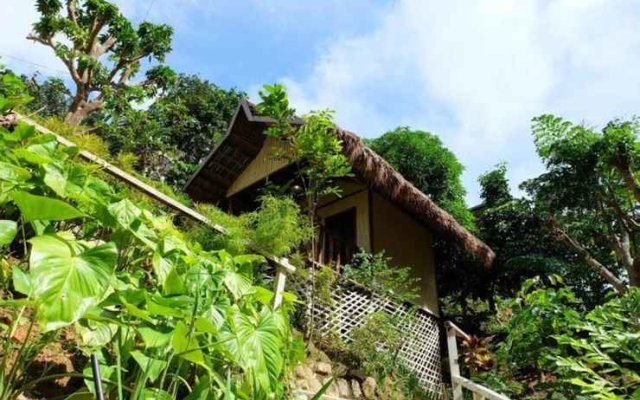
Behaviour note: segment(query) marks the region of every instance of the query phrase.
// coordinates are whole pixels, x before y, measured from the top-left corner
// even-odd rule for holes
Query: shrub
[[[130,173],[135,171],[136,165],[139,161],[139,156],[133,153],[129,152],[120,152],[116,157],[116,163],[119,167],[125,171]]]
[[[249,240],[251,247],[276,256],[285,256],[298,249],[312,238],[314,234],[314,230],[306,217],[302,215],[298,206],[292,198],[286,197],[264,196],[261,199],[261,205],[257,212],[250,214],[250,220],[251,230],[249,234]]]
[[[616,297],[590,311],[583,309],[570,288],[553,285],[558,279],[552,278],[552,287],[545,286],[539,278],[526,281],[518,297],[504,301],[496,318],[497,333],[504,338],[496,346],[496,368],[492,371],[473,377],[497,390],[517,398],[590,399],[612,399],[635,398],[640,394],[640,289],[633,288],[622,297]]]
[[[355,255],[350,264],[346,265],[342,275],[344,279],[351,279],[366,286],[369,289],[381,295],[390,297],[398,301],[411,301],[415,300],[419,297],[418,290],[419,279],[411,277],[411,269],[407,267],[395,266],[389,265],[390,258],[385,256],[383,252],[376,254],[362,252]]]
[[[190,239],[200,244],[204,249],[213,250],[225,249],[232,254],[244,254],[247,250],[248,224],[248,216],[234,216],[226,213],[213,205],[205,204],[197,204],[196,209],[206,217],[210,221],[225,228],[225,235],[214,232],[209,227],[199,224],[187,232]]]

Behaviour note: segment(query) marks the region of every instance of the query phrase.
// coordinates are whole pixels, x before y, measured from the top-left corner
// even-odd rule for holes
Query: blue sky
[[[175,26],[174,51],[167,61],[178,71],[197,74],[225,87],[237,87],[255,96],[261,84],[280,80],[288,86],[294,104],[302,112],[318,108],[334,108],[340,125],[369,138],[404,124],[438,134],[466,166],[464,181],[471,205],[478,200],[477,176],[501,161],[507,162],[512,186],[543,171],[533,149],[529,128],[531,118],[542,113],[552,113],[593,126],[600,126],[611,119],[628,117],[638,113],[640,78],[640,3],[629,0],[287,0],[117,0],[124,12],[135,20],[147,19]],[[36,16],[32,0],[0,0],[4,11],[0,53],[4,63],[25,73],[37,69],[47,75],[63,75],[61,64],[45,49],[23,40]],[[6,56],[32,61],[45,66],[40,68]]]

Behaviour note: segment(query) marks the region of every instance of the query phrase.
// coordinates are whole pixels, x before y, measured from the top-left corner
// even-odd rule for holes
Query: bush
[[[292,198],[286,197],[264,196],[261,199],[261,205],[257,212],[251,214],[249,218],[251,229],[249,236],[251,247],[276,256],[285,256],[298,249],[312,238],[314,234],[314,229],[307,218],[301,214],[299,207]]]
[[[558,282],[558,278],[553,278],[551,287],[544,285],[540,278],[526,281],[518,297],[504,301],[496,318],[496,333],[504,338],[496,345],[496,368],[491,372],[478,375],[473,378],[515,398],[590,399],[613,399],[636,398],[640,392],[640,289],[633,288],[624,296],[614,298],[590,311],[583,309],[570,288],[552,285]]]
[[[419,279],[411,277],[411,269],[406,267],[388,265],[391,258],[385,257],[384,252],[373,254],[362,252],[355,255],[350,264],[346,265],[342,275],[344,279],[351,279],[363,285],[369,289],[381,295],[390,297],[400,302],[416,300],[419,296],[418,291],[418,287]]]

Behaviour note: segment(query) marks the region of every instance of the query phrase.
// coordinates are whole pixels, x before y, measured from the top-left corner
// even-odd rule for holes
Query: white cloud
[[[3,11],[2,20],[2,34],[0,34],[0,63],[25,73],[32,73],[38,71],[47,75],[65,76],[65,66],[58,60],[50,49],[27,40],[26,36],[30,33],[32,24],[38,20],[38,14],[35,8],[35,3],[31,1],[22,1],[0,0],[0,7]]]
[[[640,81],[640,26],[636,20],[640,7],[627,0],[490,0],[476,1],[398,0],[376,29],[364,35],[331,43],[308,76],[303,78],[283,77],[290,90],[294,103],[301,109],[329,107],[337,110],[339,124],[367,136],[375,136],[398,125],[409,125],[439,134],[467,167],[464,184],[471,190],[470,202],[477,201],[476,177],[499,161],[509,162],[513,184],[541,171],[541,167],[534,153],[529,132],[530,118],[545,112],[552,112],[574,120],[597,124],[636,112],[640,101],[635,93]]]

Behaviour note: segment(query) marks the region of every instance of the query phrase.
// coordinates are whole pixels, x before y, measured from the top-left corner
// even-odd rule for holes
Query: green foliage
[[[491,273],[488,293],[509,297],[515,296],[517,288],[527,279],[540,275],[558,274],[563,276],[567,284],[580,289],[581,299],[589,306],[596,305],[608,290],[602,285],[598,277],[594,277],[588,268],[577,260],[574,254],[562,244],[557,242],[546,227],[544,218],[531,200],[513,198],[508,191],[508,182],[506,178],[506,165],[500,164],[479,178],[482,190],[483,205],[477,212],[477,223],[481,237],[497,254]]]
[[[313,228],[305,217],[301,215],[299,207],[293,199],[286,197],[262,196],[260,208],[249,216],[251,229],[249,235],[249,240],[251,247],[276,256],[285,256],[298,249],[312,238],[314,233]]]
[[[601,132],[569,122],[551,115],[544,115],[534,119],[532,131],[538,153],[548,170],[538,177],[525,182],[522,186],[535,201],[537,211],[544,216],[548,227],[555,239],[577,253],[593,271],[593,275],[600,275],[619,292],[625,291],[628,283],[634,287],[640,284],[640,263],[633,262],[638,251],[638,227],[640,192],[637,173],[640,159],[640,147],[637,121],[611,121]]]
[[[405,127],[400,127],[368,142],[369,146],[387,161],[408,180],[424,193],[428,195],[441,207],[450,213],[463,225],[468,228],[473,229],[474,225],[473,216],[469,211],[465,201],[466,192],[462,185],[461,176],[465,168],[452,152],[446,148],[437,136],[427,132],[415,130]]]
[[[376,312],[368,316],[363,324],[351,332],[352,342],[348,344],[346,350],[367,375],[374,376],[378,382],[383,382],[383,387],[378,388],[380,397],[391,398],[425,399],[434,397],[423,391],[415,374],[406,368],[398,358],[398,354],[407,337],[397,328],[403,321],[399,316],[391,316],[383,312]],[[410,314],[403,318],[412,318]]]
[[[360,252],[354,256],[351,262],[344,267],[342,278],[353,280],[361,284],[370,290],[381,295],[389,297],[400,302],[413,301],[419,298],[419,279],[411,277],[411,268],[398,266],[391,266],[389,263],[391,259],[385,256],[383,252],[374,255],[364,252]]]
[[[29,103],[33,99],[27,94],[25,85],[22,80],[10,71],[7,70],[0,64],[0,115],[3,115],[16,108]]]
[[[106,116],[96,122],[100,134],[109,144],[111,153],[129,152],[138,155],[139,159],[135,164],[136,170],[151,178],[164,181],[176,188],[181,188],[195,171],[201,161],[222,138],[237,108],[238,102],[244,94],[234,89],[225,90],[208,81],[193,75],[180,74],[173,85],[164,92],[145,110],[125,109],[121,112]]]
[[[264,133],[269,136],[278,138],[286,143],[292,152],[280,155],[289,158],[298,164],[298,177],[301,181],[304,192],[310,199],[310,213],[315,218],[315,210],[319,196],[331,194],[339,195],[339,188],[335,185],[336,179],[351,175],[350,165],[342,151],[342,144],[335,132],[336,127],[333,121],[333,112],[328,110],[312,112],[302,117],[302,124],[294,124],[295,110],[289,106],[286,90],[281,84],[264,85],[260,92],[261,102],[257,106],[258,112],[274,119],[274,123]]]
[[[115,162],[121,169],[125,171],[130,173],[134,171],[140,159],[138,155],[130,152],[121,152],[117,154]]]
[[[562,286],[558,277],[551,277],[552,287],[545,286],[539,278],[526,281],[518,297],[503,301],[496,316],[495,331],[502,339],[497,345],[496,355],[497,369],[474,378],[502,392],[519,398],[586,399],[619,399],[634,398],[640,391],[640,376],[637,369],[640,362],[639,332],[640,322],[640,295],[637,289],[630,290],[625,296],[614,298],[590,311],[584,310],[571,289]]]
[[[508,180],[506,176],[507,168],[505,163],[499,164],[493,169],[480,176],[478,180],[481,187],[481,197],[483,201],[483,207],[492,207],[499,206],[513,199],[513,198],[510,192]]]
[[[553,335],[566,330],[580,318],[577,311],[578,301],[572,291],[565,287],[535,288],[538,283],[538,279],[525,281],[521,294],[518,298],[506,301],[500,308],[512,314],[503,327],[507,335],[504,341],[499,344],[497,352],[497,358],[501,364],[513,371],[525,371],[533,369],[546,369],[549,365],[548,356],[553,349],[554,341]]]
[[[226,132],[241,99],[245,94],[235,89],[226,90],[208,81],[194,75],[181,74],[175,83],[157,100],[152,104],[148,111],[148,117],[157,122],[160,128],[167,131],[163,149],[170,147],[175,148],[178,155],[175,160],[171,161],[173,166],[165,178],[169,182],[178,187],[182,187],[194,172],[199,164],[220,141]]]
[[[588,313],[566,332],[557,333],[554,337],[559,346],[559,355],[552,357],[564,382],[568,382],[584,398],[601,399],[624,398],[634,398],[640,395],[640,290],[634,289],[623,297],[614,299]]]
[[[171,50],[173,29],[167,25],[158,25],[143,21],[136,27],[121,13],[117,6],[105,0],[91,0],[79,2],[72,0],[66,0],[65,8],[62,1],[38,0],[35,5],[41,17],[33,26],[33,31],[27,38],[51,48],[67,67],[76,88],[67,115],[66,122],[77,126],[87,115],[106,107],[112,110],[120,110],[130,108],[129,103],[157,95],[158,91],[165,88],[173,82],[175,75],[168,67],[160,65],[150,67],[145,74],[145,78],[141,83],[133,84],[129,82],[142,68],[141,60],[162,62]]]
[[[230,215],[211,205],[199,204],[196,208],[211,221],[215,221],[225,228],[226,235],[212,233],[208,227],[197,226],[189,230],[189,235],[191,239],[199,243],[206,249],[226,249],[233,254],[242,254],[250,249],[279,257],[288,255],[297,250],[299,246],[309,240],[313,236],[313,231],[307,220],[300,212],[298,205],[291,198],[285,197],[262,196],[260,200],[262,205],[255,211],[237,216]]]
[[[148,398],[152,395],[164,398],[214,398],[265,399],[272,395],[281,398],[286,394],[286,376],[292,366],[295,344],[288,321],[289,303],[275,311],[268,305],[269,290],[254,286],[254,268],[265,261],[258,255],[231,255],[224,250],[209,251],[188,240],[173,225],[169,216],[156,214],[124,197],[74,157],[78,149],[59,148],[53,136],[40,134],[22,124],[13,131],[0,130],[0,203],[4,218],[0,224],[3,266],[11,256],[21,258],[20,267],[13,267],[13,284],[2,283],[2,292],[20,299],[3,298],[1,303],[11,324],[1,326],[5,359],[20,360],[10,365],[4,360],[0,369],[0,399],[13,398],[33,385],[34,376],[27,369],[42,348],[64,330],[78,332],[78,342],[66,344],[85,354],[98,351],[109,398]],[[24,328],[27,323],[24,345],[12,340],[13,333]],[[36,323],[42,335],[30,335]]]
[[[244,254],[247,250],[248,224],[248,216],[241,216],[237,217],[226,213],[214,206],[205,204],[197,204],[196,209],[211,221],[214,221],[224,227],[226,234],[222,235],[217,233],[213,233],[209,227],[198,225],[188,231],[187,236],[194,242],[198,243],[208,250],[216,250],[225,249],[232,254]]]
[[[28,94],[34,99],[29,103],[29,109],[34,112],[43,117],[54,117],[63,118],[69,108],[71,92],[65,85],[64,80],[54,77],[49,77],[41,81],[35,75],[30,78],[23,76],[21,77],[25,82]]]

